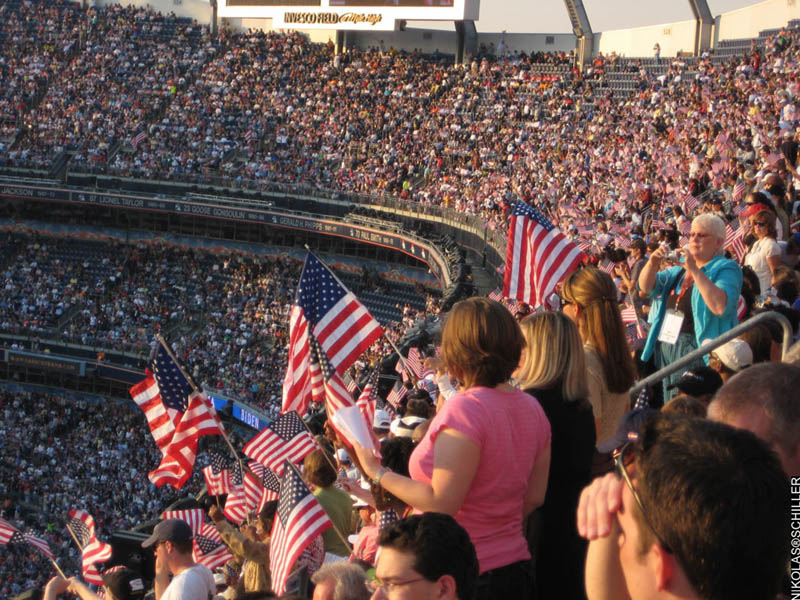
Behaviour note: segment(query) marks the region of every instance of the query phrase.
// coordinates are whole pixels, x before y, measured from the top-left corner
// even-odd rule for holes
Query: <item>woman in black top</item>
[[[528,523],[528,540],[535,565],[536,583],[539,598],[584,599],[584,566],[587,543],[577,534],[576,513],[580,491],[590,482],[592,461],[596,438],[595,424],[591,405],[589,404],[585,355],[577,326],[562,313],[546,311],[529,316],[520,323],[526,343],[519,367],[514,376],[520,387],[537,398],[550,421],[552,434],[551,448],[552,454],[546,495],[543,506],[532,515]]]

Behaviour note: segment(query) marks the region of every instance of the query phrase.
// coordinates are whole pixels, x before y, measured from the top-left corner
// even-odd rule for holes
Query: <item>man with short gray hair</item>
[[[336,562],[324,566],[312,575],[312,581],[315,585],[313,600],[368,600],[371,595],[366,586],[366,577],[364,571],[357,565],[346,562]]]

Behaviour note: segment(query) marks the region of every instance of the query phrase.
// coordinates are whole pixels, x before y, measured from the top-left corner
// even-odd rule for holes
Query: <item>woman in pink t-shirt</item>
[[[532,595],[532,572],[527,544],[523,534],[522,520],[544,501],[550,458],[550,425],[540,405],[533,397],[510,386],[507,382],[519,362],[524,340],[517,324],[507,310],[497,302],[477,297],[456,303],[449,315],[442,334],[442,358],[450,377],[461,382],[460,392],[448,400],[432,421],[427,433],[412,455],[409,467],[411,478],[388,471],[364,448],[356,447],[363,469],[371,479],[419,512],[440,512],[453,515],[468,532],[477,552],[480,565],[479,600],[525,598]]]

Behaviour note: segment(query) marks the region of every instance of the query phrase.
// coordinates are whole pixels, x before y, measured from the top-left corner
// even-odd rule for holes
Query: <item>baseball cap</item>
[[[154,529],[152,535],[141,544],[143,548],[148,548],[159,542],[169,541],[172,542],[189,541],[193,538],[193,534],[189,525],[184,521],[180,519],[166,519],[157,524]]]
[[[373,429],[379,430],[383,430],[388,431],[390,427],[391,422],[391,418],[387,411],[382,409],[377,409],[375,413],[373,421]]]
[[[124,567],[103,573],[102,577],[104,586],[113,594],[114,598],[118,600],[137,600],[144,597],[145,590],[142,578],[139,574],[130,569]]]
[[[707,366],[703,366],[694,368],[683,373],[680,379],[667,387],[668,390],[677,389],[683,393],[696,397],[713,394],[722,386],[723,382],[721,376],[713,369]]]
[[[722,363],[730,370],[736,372],[751,365],[753,361],[753,357],[752,350],[747,342],[737,338],[735,338],[712,351]]]
[[[613,437],[598,445],[597,449],[599,453],[607,454],[622,446],[627,442],[636,438],[648,419],[653,415],[658,414],[659,411],[649,408],[641,408],[630,411],[624,415],[620,424],[616,432]]]

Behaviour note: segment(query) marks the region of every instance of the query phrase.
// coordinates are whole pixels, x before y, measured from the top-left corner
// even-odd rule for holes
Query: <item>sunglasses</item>
[[[754,227],[766,227],[767,225],[767,223],[766,222],[754,221],[753,224]]]
[[[666,543],[663,538],[654,527],[651,520],[648,515],[640,495],[634,487],[627,469],[635,460],[637,451],[633,441],[629,441],[613,452],[614,464],[615,468],[624,480],[632,495],[645,521],[664,550],[673,555],[674,553],[669,544]]]

